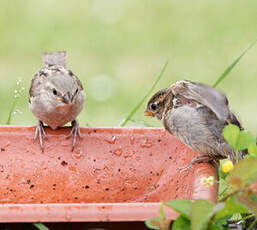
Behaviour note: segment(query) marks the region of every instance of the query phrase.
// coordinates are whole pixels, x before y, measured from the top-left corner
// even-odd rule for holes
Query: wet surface
[[[69,132],[69,128],[64,128],[54,131],[46,128],[49,138],[45,142],[45,153],[40,152],[39,143],[33,141],[33,128],[9,127],[0,133],[0,203],[70,203],[139,202],[153,202],[181,198],[190,199],[193,191],[194,181],[194,167],[182,173],[177,169],[186,164],[196,155],[174,137],[161,129],[142,129],[82,128],[83,139],[79,140],[78,144],[75,150],[71,153],[71,141],[64,138]]]

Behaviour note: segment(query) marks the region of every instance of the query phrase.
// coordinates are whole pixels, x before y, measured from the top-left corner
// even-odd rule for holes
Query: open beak
[[[146,110],[144,113],[144,116],[149,116],[154,117],[154,113],[153,113],[150,111]]]

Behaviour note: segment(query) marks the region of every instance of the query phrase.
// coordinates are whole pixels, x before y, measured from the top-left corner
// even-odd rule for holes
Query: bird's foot
[[[213,160],[208,156],[204,155],[202,156],[198,156],[192,159],[192,161],[185,166],[179,168],[179,171],[182,172],[190,168],[193,164],[198,163],[209,162]]]
[[[42,121],[38,121],[37,127],[36,128],[34,137],[34,141],[38,138],[39,138],[40,146],[43,153],[44,151],[44,147],[43,138],[46,138],[47,140],[48,137],[44,129],[44,127]]]
[[[82,138],[82,136],[80,132],[79,125],[78,121],[76,120],[74,120],[70,123],[72,124],[72,128],[69,134],[66,138],[68,139],[69,138],[73,135],[72,151],[73,151],[76,145],[77,141],[77,135],[80,138]]]

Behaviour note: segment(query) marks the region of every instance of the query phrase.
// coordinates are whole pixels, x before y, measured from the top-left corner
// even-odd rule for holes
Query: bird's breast
[[[35,98],[37,99],[31,101],[30,108],[31,110],[37,118],[41,121],[42,121],[48,125],[53,129],[55,129],[58,127],[62,126],[71,121],[75,120],[78,115],[81,111],[83,107],[83,103],[78,103],[58,105],[50,103],[48,103],[39,98]]]

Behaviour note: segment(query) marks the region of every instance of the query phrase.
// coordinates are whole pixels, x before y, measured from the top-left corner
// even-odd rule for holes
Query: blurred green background
[[[42,67],[41,60],[41,53],[46,51],[50,52],[66,50],[68,54],[68,67],[81,79],[87,94],[86,107],[80,115],[79,120],[81,125],[100,126],[117,126],[143,96],[153,83],[168,58],[169,64],[164,76],[155,90],[168,86],[175,81],[181,79],[188,79],[209,84],[213,84],[217,78],[247,46],[257,38],[257,0],[217,0],[213,1],[199,0],[190,0],[186,1],[176,0],[97,0],[58,1],[46,0],[41,1],[31,0],[1,0],[0,15],[0,100],[1,106],[0,123],[5,125],[14,97],[17,79],[22,79],[22,86],[26,89],[20,98],[16,107],[19,111],[13,116],[11,124],[22,125],[34,125],[36,120],[28,108],[28,92],[32,76]],[[246,128],[257,134],[257,64],[257,46],[250,50],[226,79],[217,87],[228,96],[231,107],[238,115]],[[144,106],[133,117],[138,121],[144,121],[153,126],[159,126],[162,124],[154,119],[143,117]],[[138,125],[133,122],[128,125]]]

